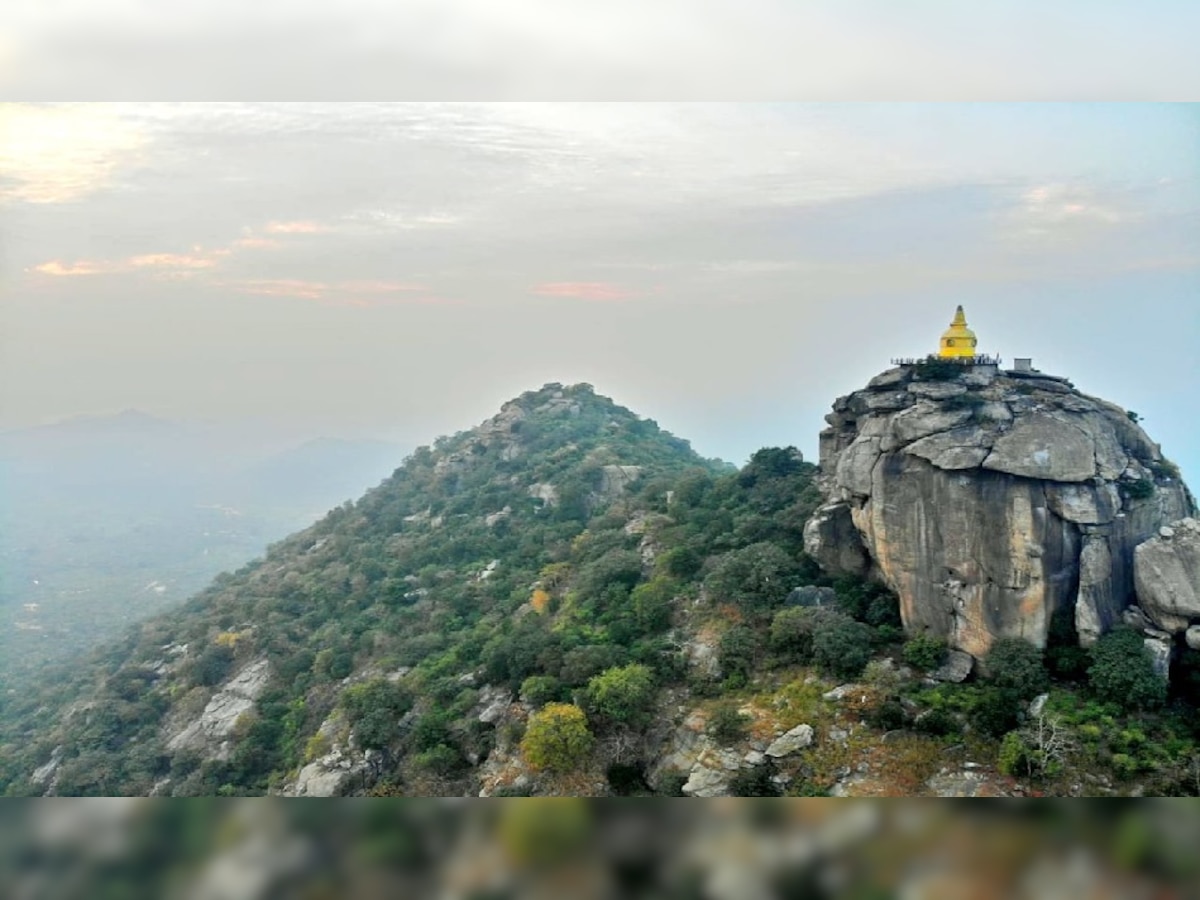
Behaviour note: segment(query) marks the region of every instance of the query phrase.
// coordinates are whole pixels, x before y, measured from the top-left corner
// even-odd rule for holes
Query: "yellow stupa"
[[[939,358],[973,358],[976,354],[977,339],[975,333],[968,327],[963,307],[959,305],[950,327],[943,333],[940,343]]]

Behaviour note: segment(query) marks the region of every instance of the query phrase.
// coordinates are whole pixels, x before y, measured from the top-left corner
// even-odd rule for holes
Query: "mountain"
[[[263,558],[223,575],[181,607],[142,623],[86,660],[62,667],[36,689],[0,698],[0,784],[8,794],[513,796],[518,795],[970,795],[1200,793],[1192,772],[1200,762],[1200,652],[1182,651],[1164,681],[1137,633],[1117,626],[1086,649],[1052,631],[1043,649],[1022,638],[997,637],[973,673],[936,633],[905,625],[902,600],[872,571],[835,577],[804,551],[806,525],[828,498],[840,467],[817,469],[791,447],[760,449],[741,470],[700,457],[683,441],[583,385],[550,384],[508,402],[491,420],[416,450],[380,485],[268,549]],[[846,557],[871,553],[860,543]]]
[[[222,571],[239,566],[263,552],[267,546],[388,475],[403,456],[402,448],[385,442],[321,440],[280,451],[278,439],[169,422],[133,409],[115,415],[78,417],[58,423],[0,433],[0,479],[5,501],[0,511],[0,680],[17,689],[36,679],[43,666],[90,649],[135,622],[182,602]]]

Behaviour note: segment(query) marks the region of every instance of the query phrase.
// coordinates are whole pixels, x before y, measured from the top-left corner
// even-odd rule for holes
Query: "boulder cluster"
[[[836,400],[820,439],[821,486],[826,502],[806,525],[805,549],[829,571],[877,578],[898,594],[907,631],[945,637],[951,646],[980,658],[999,637],[1021,637],[1044,647],[1055,615],[1070,617],[1084,646],[1120,621],[1134,602],[1136,550],[1137,594],[1148,618],[1171,637],[1200,623],[1195,558],[1180,550],[1193,532],[1171,524],[1195,513],[1195,501],[1178,474],[1130,413],[1111,403],[1079,393],[1068,380],[1035,372],[1004,371],[997,366],[919,363],[894,368],[872,379],[866,388]]]

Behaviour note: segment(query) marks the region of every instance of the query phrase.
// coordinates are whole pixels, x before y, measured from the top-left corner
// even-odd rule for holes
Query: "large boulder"
[[[1194,514],[1196,503],[1158,447],[1122,408],[1078,392],[1065,379],[1026,377],[984,366],[964,366],[957,378],[923,381],[918,367],[902,367],[877,376],[867,388],[836,400],[820,440],[822,505],[805,526],[805,549],[830,573],[873,577],[897,592],[906,628],[945,637],[952,647],[981,658],[998,637],[1021,637],[1044,647],[1052,618],[1058,613],[1073,618],[1082,643],[1088,645],[1117,622],[1134,598],[1134,550],[1168,523]],[[1160,628],[1177,632],[1200,620],[1195,556],[1166,546],[1171,539],[1162,537],[1142,554],[1149,599],[1141,603]]]
[[[1134,577],[1139,604],[1148,617],[1160,628],[1171,633],[1181,633],[1200,623],[1200,523],[1192,517],[1162,527],[1158,535],[1139,545],[1134,552]]]

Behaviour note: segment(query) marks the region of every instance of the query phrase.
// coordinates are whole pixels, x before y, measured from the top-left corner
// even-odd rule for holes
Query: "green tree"
[[[586,688],[587,703],[598,715],[612,722],[633,726],[643,725],[648,718],[655,696],[654,672],[647,666],[635,663],[622,667],[609,669],[591,679]]]
[[[998,688],[1012,694],[1019,699],[1029,699],[1049,689],[1049,678],[1044,662],[1044,652],[1023,638],[999,638],[984,657],[984,669],[990,682]]]
[[[796,566],[791,556],[774,543],[760,542],[725,554],[715,566],[707,581],[709,591],[719,600],[736,603],[752,610],[768,610],[781,604],[791,589]]]
[[[811,662],[813,657],[813,635],[818,620],[826,612],[815,608],[789,607],[777,612],[772,620],[769,642],[770,648],[783,664],[806,664]]]
[[[942,664],[946,656],[947,646],[945,639],[929,635],[920,634],[906,642],[903,649],[903,657],[906,663],[921,671],[929,671],[935,669]]]
[[[841,615],[833,615],[820,618],[813,636],[813,658],[821,668],[840,678],[849,679],[859,676],[871,656],[872,631],[870,627]]]
[[[760,641],[753,629],[738,625],[730,628],[721,637],[719,645],[719,658],[721,671],[731,687],[736,687],[746,684],[753,670],[758,653]]]
[[[1132,628],[1120,626],[1099,639],[1091,650],[1092,663],[1088,670],[1089,685],[1100,699],[1118,704],[1128,711],[1157,708],[1165,702],[1167,694],[1167,683],[1154,672],[1150,656],[1145,648],[1142,636]]]
[[[594,742],[583,710],[574,704],[551,703],[531,715],[521,745],[522,753],[529,764],[537,769],[545,769],[556,772],[566,772],[575,769],[589,754]]]
[[[412,698],[403,686],[382,677],[350,686],[343,692],[341,702],[355,735],[358,745],[365,749],[386,750],[395,736],[396,728],[400,718],[412,708]]]

